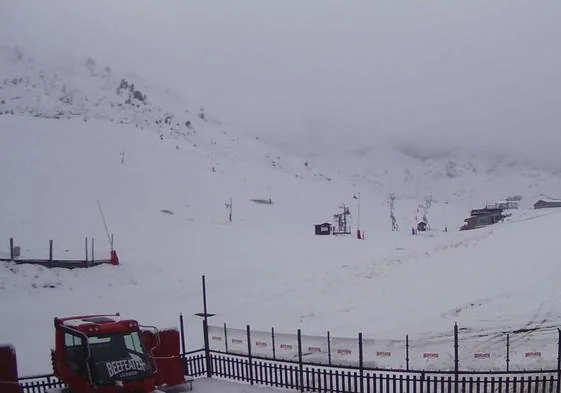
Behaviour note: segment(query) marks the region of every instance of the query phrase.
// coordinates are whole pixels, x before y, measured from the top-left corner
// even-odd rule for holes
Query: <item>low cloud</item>
[[[479,1],[452,3],[443,0],[426,4],[413,1],[397,2],[338,1],[334,0],[265,2],[260,0],[197,2],[170,2],[165,4],[140,1],[102,1],[91,3],[64,1],[22,3],[15,1],[3,1],[0,16],[0,44],[18,45],[50,61],[61,61],[67,57],[83,59],[90,56],[118,71],[138,73],[153,81],[179,90],[192,101],[210,108],[227,123],[251,133],[303,143],[321,142],[325,145],[344,142],[353,147],[387,141],[436,149],[463,148],[509,152],[543,164],[561,167],[557,146],[561,146],[561,53],[558,49],[558,39],[561,35],[561,4],[557,2],[531,3],[517,0]]]

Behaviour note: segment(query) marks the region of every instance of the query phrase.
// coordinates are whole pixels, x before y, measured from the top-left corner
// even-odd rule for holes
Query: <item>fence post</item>
[[[224,332],[225,346],[225,350],[227,354],[228,352],[228,344],[227,327],[226,322],[224,322]]]
[[[558,336],[557,339],[557,393],[561,393],[561,329],[557,329]]]
[[[328,365],[330,366],[332,365],[331,352],[331,340],[330,333],[328,330],[327,334],[327,338],[328,354]]]
[[[180,327],[181,341],[182,355],[182,359],[184,355],[183,355],[186,351],[185,339],[184,328],[184,321],[182,313],[180,313]]]
[[[184,326],[184,322],[182,313],[180,313],[180,324],[181,344],[182,350],[180,354],[180,357],[183,371],[187,376],[188,372],[188,365],[185,353],[186,353],[185,337]]]
[[[459,367],[458,334],[458,327],[457,323],[455,323],[454,328],[454,369],[455,379],[454,383],[455,389],[455,393],[459,393]]]
[[[506,355],[506,371],[509,372],[510,354],[510,336],[511,335],[507,334]]]
[[[276,357],[276,351],[275,340],[275,336],[274,327],[271,328],[272,340],[272,344],[273,358],[275,361]]]
[[[304,387],[303,366],[303,359],[302,346],[301,329],[298,329],[297,333],[298,343],[298,351],[299,373],[299,382],[300,392],[304,392]]]
[[[207,318],[203,319],[203,331],[204,337],[205,355],[207,374],[207,378],[211,378],[212,376],[211,362],[210,355],[210,349],[209,338]]]
[[[207,309],[206,288],[206,278],[204,274],[202,277],[202,283],[203,305],[203,313],[198,315],[203,317],[203,328],[205,347],[205,353],[207,373],[207,377],[210,378],[212,377],[212,362],[210,354],[209,332],[208,327],[208,317],[215,314],[209,314]]]
[[[247,331],[248,359],[249,374],[250,384],[252,385],[254,384],[253,371],[252,353],[251,348],[251,340],[250,325],[247,325],[246,328]]]
[[[87,269],[89,267],[89,263],[88,246],[88,237],[85,237],[85,260],[84,264]]]
[[[406,370],[409,371],[409,360],[410,362],[409,353],[409,335],[406,335]]]
[[[52,262],[53,258],[53,240],[49,240],[49,261]]]
[[[95,259],[94,254],[94,247],[95,243],[94,242],[94,238],[92,238],[91,241],[91,247],[92,263]]]
[[[12,262],[14,259],[14,239],[12,238],[10,238],[10,258]]]
[[[359,375],[360,379],[359,384],[359,391],[360,393],[364,393],[364,368],[363,347],[363,337],[362,332],[360,332],[358,337],[359,343],[358,341],[359,347]]]

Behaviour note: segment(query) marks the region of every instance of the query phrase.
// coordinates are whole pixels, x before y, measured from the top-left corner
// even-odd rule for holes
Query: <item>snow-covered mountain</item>
[[[354,337],[359,330],[368,338],[401,339],[408,333],[413,342],[437,346],[449,339],[454,321],[459,323],[466,347],[499,352],[508,331],[519,356],[526,350],[542,351],[542,359],[514,359],[511,367],[546,366],[555,360],[554,327],[560,322],[556,233],[561,217],[557,210],[531,210],[536,199],[561,197],[558,167],[542,165],[508,149],[437,145],[402,136],[378,139],[363,133],[349,133],[348,138],[328,132],[301,133],[299,128],[260,132],[208,110],[180,79],[167,85],[161,81],[174,79],[139,73],[133,58],[114,65],[93,55],[79,59],[35,60],[34,51],[10,46],[0,47],[0,255],[8,254],[8,237],[14,237],[24,256],[45,257],[49,239],[55,240],[55,257],[81,258],[85,236],[96,238],[96,254],[106,254],[109,247],[97,203],[102,206],[123,265],[71,271],[0,263],[0,310],[6,323],[0,324],[0,341],[14,343],[19,354],[21,374],[48,372],[53,316],[116,311],[158,326],[176,325],[179,312],[186,314],[188,347],[200,347],[201,323],[193,314],[201,310],[200,275],[207,275],[212,323],[241,327],[248,323],[262,331],[274,326],[278,332],[293,332],[300,327],[306,334]],[[516,194],[521,196],[520,206],[504,223],[474,231],[457,231],[470,210]],[[353,231],[358,223],[360,192],[360,225],[367,237],[362,242],[351,237],[313,236],[313,224],[330,221],[342,202],[351,207]],[[420,217],[427,199],[432,201],[427,214],[432,231],[413,237],[410,231]],[[388,194],[396,194],[395,216],[401,231],[391,232]],[[503,353],[484,367],[502,367]],[[224,205],[233,199],[232,223]],[[252,201],[271,198],[271,205]],[[157,40],[146,33],[145,42]],[[128,65],[133,72],[119,72]]]
[[[555,247],[551,239],[559,215],[526,211],[532,195],[541,191],[536,180],[506,165],[500,170],[480,173],[478,169],[452,168],[448,157],[420,158],[400,149],[365,149],[337,159],[339,169],[324,156],[295,158],[205,115],[201,118],[196,109],[175,110],[182,102],[167,91],[150,90],[149,84],[118,75],[90,60],[51,73],[20,50],[2,50],[1,128],[2,218],[0,252],[7,253],[7,237],[14,237],[24,256],[42,257],[48,240],[55,240],[55,257],[82,257],[84,236],[96,237],[99,255],[106,253],[108,245],[96,201],[103,205],[123,266],[73,271],[1,264],[2,310],[7,319],[22,323],[2,325],[1,338],[15,344],[21,354],[23,372],[43,372],[48,366],[48,349],[51,339],[51,318],[56,315],[117,310],[159,325],[174,325],[179,311],[191,315],[200,308],[199,276],[208,275],[210,304],[220,319],[232,325],[249,323],[263,330],[274,324],[280,332],[300,327],[312,335],[331,329],[335,334],[352,336],[361,329],[370,337],[400,338],[405,332],[419,339],[447,333],[454,320],[474,335],[557,322],[556,297],[548,288],[554,283]],[[505,224],[472,232],[457,232],[457,227],[473,205],[474,195],[503,198],[515,192],[525,196],[521,210]],[[361,192],[361,224],[367,239],[313,237],[312,224],[330,220],[341,202],[349,204],[356,225],[356,192]],[[428,216],[434,229],[426,236],[411,237],[408,232],[426,195],[436,196]],[[386,195],[392,190],[397,194],[396,215],[401,231],[391,233]],[[188,317],[190,346],[198,347],[199,321]],[[501,187],[502,171],[511,169],[502,193],[487,191],[487,187]],[[544,255],[539,267],[529,263],[537,248]],[[233,198],[233,222],[229,222],[224,204]],[[272,199],[272,205],[255,204],[251,199]],[[552,175],[542,172],[539,179],[554,182]],[[445,191],[446,199],[438,199],[438,187]],[[351,172],[355,167],[365,171],[365,175]],[[548,228],[538,236],[531,235],[541,228]],[[27,345],[30,335],[37,344]]]

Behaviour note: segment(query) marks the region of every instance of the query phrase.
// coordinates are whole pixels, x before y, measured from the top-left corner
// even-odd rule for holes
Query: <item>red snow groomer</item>
[[[120,314],[77,316],[54,319],[55,331],[55,348],[51,353],[54,374],[69,387],[55,390],[51,392],[94,393],[153,393],[170,391],[182,392],[191,390],[192,379],[184,376],[183,364],[180,356],[179,334],[176,330],[159,331],[154,327],[141,326],[136,320],[120,318]]]

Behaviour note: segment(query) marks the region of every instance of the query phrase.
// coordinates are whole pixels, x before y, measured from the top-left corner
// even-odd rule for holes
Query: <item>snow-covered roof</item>
[[[123,320],[123,318],[117,315],[101,315],[99,316],[79,316],[74,319],[64,320],[63,323],[64,326],[77,327],[83,324],[90,323],[94,323],[98,324],[119,322]]]

